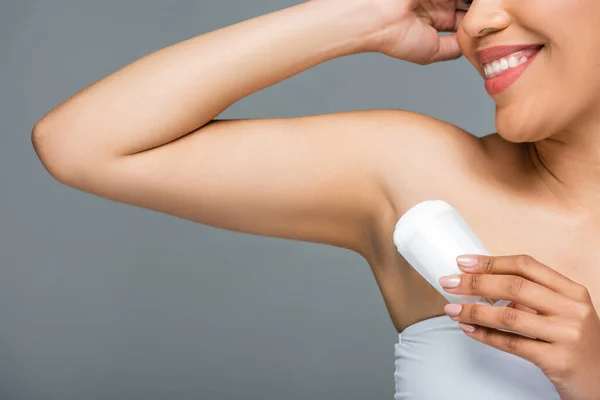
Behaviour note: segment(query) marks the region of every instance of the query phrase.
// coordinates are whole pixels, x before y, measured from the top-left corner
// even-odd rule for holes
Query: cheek
[[[512,96],[504,101],[497,102],[496,115],[496,128],[499,134],[508,141],[517,143],[538,141],[587,121],[600,115],[600,46],[595,44],[600,42],[600,29],[593,32],[589,29],[572,30],[569,35],[555,35],[544,52],[532,67],[523,87]]]
[[[557,37],[554,48],[550,50],[541,75],[541,81],[534,90],[537,94],[539,104],[536,110],[534,104],[527,105],[532,115],[543,113],[545,115],[536,115],[538,119],[544,119],[543,124],[546,129],[557,131],[597,117],[600,106],[600,45],[600,29],[583,26],[578,29],[573,29],[570,34]]]
[[[564,76],[564,84],[566,91],[571,92],[573,96],[587,97],[588,101],[592,97],[600,97],[598,90],[600,83],[600,22],[595,27],[587,29],[582,29],[575,31],[577,35],[570,36],[570,40],[565,42],[562,47],[565,51],[556,52],[556,64],[560,66],[559,74]]]

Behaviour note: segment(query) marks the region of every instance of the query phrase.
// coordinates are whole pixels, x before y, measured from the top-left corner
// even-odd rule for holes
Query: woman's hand
[[[374,36],[370,50],[422,65],[459,58],[461,54],[455,33],[448,35],[440,36],[438,32],[456,32],[468,6],[463,0],[367,0],[378,17],[379,32]],[[328,0],[340,2],[341,7],[350,0]]]
[[[489,298],[511,300],[514,307],[496,307],[476,304],[446,305],[445,311],[452,319],[476,327],[472,333],[468,331],[469,326],[460,324],[466,334],[476,340],[503,351],[517,355],[537,365],[554,384],[563,400],[600,400],[600,320],[587,289],[527,255],[494,257],[478,255],[465,255],[457,258],[458,265],[466,274],[456,275],[461,278],[456,287],[449,287],[447,277],[441,277],[440,284],[450,293],[481,296]],[[505,332],[497,329],[507,330],[515,333]]]

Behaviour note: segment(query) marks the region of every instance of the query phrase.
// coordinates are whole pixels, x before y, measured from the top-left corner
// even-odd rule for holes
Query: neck
[[[587,212],[600,212],[600,135],[592,133],[600,131],[600,124],[593,126],[582,127],[576,131],[570,130],[530,144],[530,154],[533,162],[544,182],[557,198],[570,208],[580,209]]]

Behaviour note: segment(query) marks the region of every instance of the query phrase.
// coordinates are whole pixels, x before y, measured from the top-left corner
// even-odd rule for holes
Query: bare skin
[[[399,110],[375,110],[268,120],[214,120],[220,113],[241,98],[333,58],[372,50],[421,64],[458,58],[460,45],[472,62],[476,39],[481,39],[480,26],[504,23],[491,15],[491,9],[476,8],[471,17],[455,12],[455,1],[422,1],[438,14],[424,8],[411,15],[391,0],[366,1],[315,0],[186,40],[147,56],[86,88],[55,108],[37,123],[32,136],[35,149],[49,173],[64,184],[110,199],[229,230],[333,245],[359,253],[371,267],[397,331],[416,322],[444,314],[443,306],[448,302],[409,266],[396,250],[391,236],[398,218],[414,204],[427,199],[445,199],[457,208],[493,255],[526,253],[588,288],[596,305],[600,304],[600,273],[596,272],[600,231],[600,209],[593,195],[594,178],[587,168],[570,168],[557,150],[534,127],[510,126],[513,110],[506,97],[499,98],[499,133],[480,139],[451,124],[429,117]],[[465,29],[438,44],[423,21],[433,24],[437,30],[457,30],[462,20]],[[537,149],[528,143],[527,132],[534,132],[541,146]],[[560,125],[557,121],[556,136],[564,139],[566,130]],[[588,186],[570,186],[563,183],[584,180]],[[555,181],[549,165],[565,179]],[[505,11],[507,7],[488,1],[489,6]],[[538,160],[539,149],[544,150],[544,164]],[[593,160],[593,148],[587,145],[589,160]],[[517,0],[504,0],[511,7]],[[573,149],[583,142],[574,140]]]

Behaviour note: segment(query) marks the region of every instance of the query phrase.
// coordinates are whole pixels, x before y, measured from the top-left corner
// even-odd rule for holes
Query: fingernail
[[[459,327],[464,331],[470,333],[474,332],[476,328],[473,326],[468,324],[460,323],[459,322]]]
[[[442,276],[439,280],[440,285],[444,287],[451,288],[453,288],[459,286],[461,281],[461,277],[457,275],[449,275],[447,276]]]
[[[477,257],[466,255],[462,255],[457,257],[457,264],[465,268],[473,268],[477,265],[478,261]]]
[[[451,316],[455,316],[459,314],[462,310],[463,306],[460,304],[446,304],[444,308],[445,313]]]

